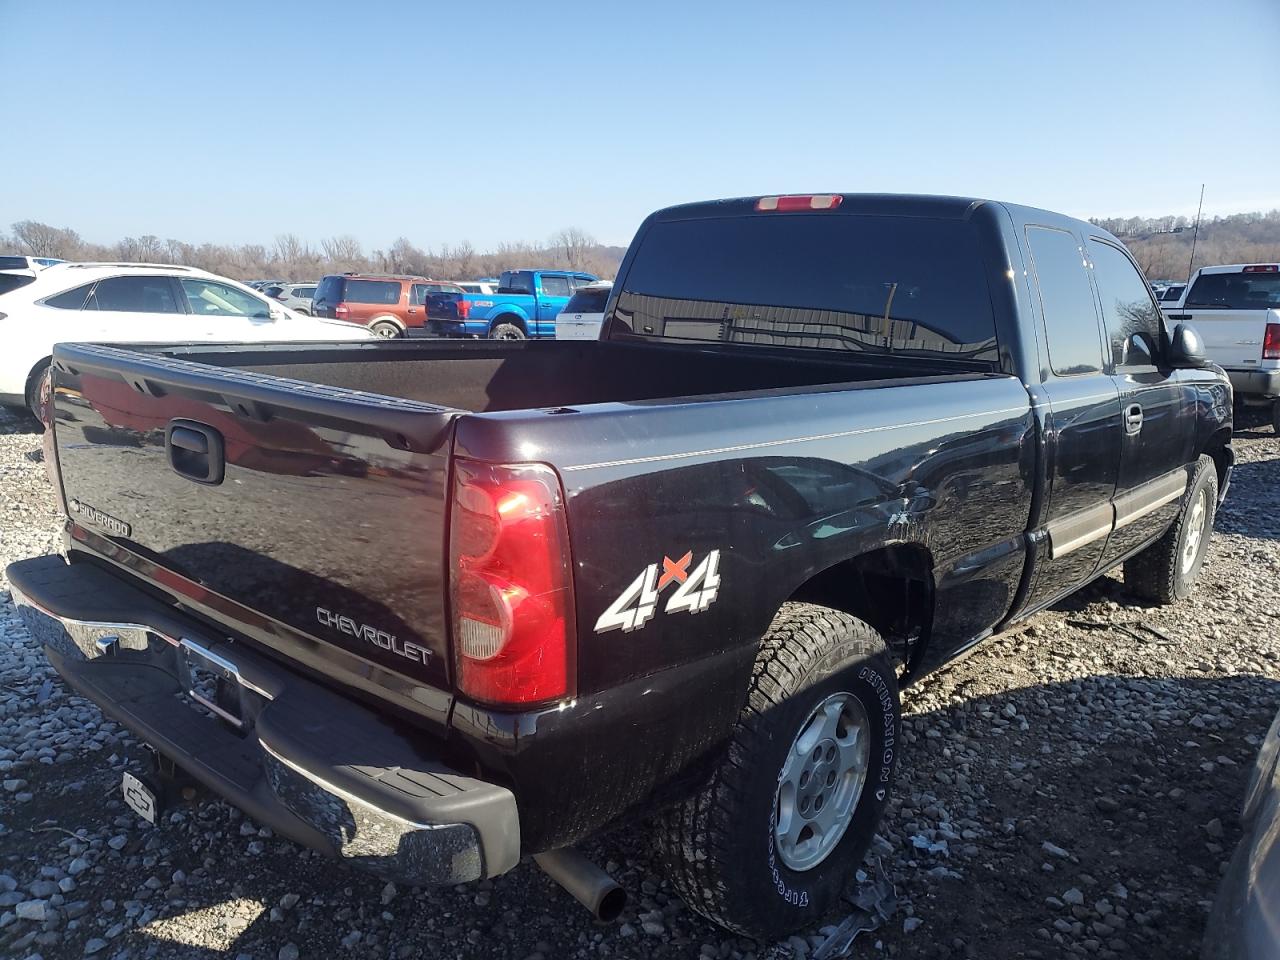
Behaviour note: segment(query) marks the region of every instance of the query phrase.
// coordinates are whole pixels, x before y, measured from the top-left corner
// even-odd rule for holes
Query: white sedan
[[[372,336],[366,327],[303,316],[239,283],[197,269],[178,266],[131,263],[65,263],[52,265],[30,277],[9,275],[0,290],[0,404],[25,407],[35,411],[38,388],[56,342],[93,342],[282,341],[365,340]]]

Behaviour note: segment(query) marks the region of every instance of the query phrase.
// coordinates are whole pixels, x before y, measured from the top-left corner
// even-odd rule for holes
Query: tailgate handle
[[[181,476],[199,483],[214,485],[222,483],[225,473],[225,458],[223,437],[215,428],[195,421],[180,419],[174,419],[168,424],[166,430],[166,449],[169,463],[172,469]]]

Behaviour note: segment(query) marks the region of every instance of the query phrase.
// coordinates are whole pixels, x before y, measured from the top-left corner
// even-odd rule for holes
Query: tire
[[[1271,408],[1271,422],[1275,433],[1280,434],[1280,399],[1273,401]]]
[[[527,336],[524,330],[516,324],[508,322],[494,324],[489,334],[489,339],[506,340],[526,340]]]
[[[1218,482],[1215,463],[1208,455],[1201,455],[1194,467],[1180,513],[1166,533],[1139,554],[1124,562],[1124,578],[1127,591],[1156,605],[1168,605],[1190,596],[1203,563],[1213,525],[1217,499]]]
[[[26,407],[37,422],[43,425],[40,408],[40,394],[43,380],[50,367],[50,360],[43,360],[35,367],[29,376],[25,387],[24,398]]]
[[[700,792],[663,814],[656,823],[655,842],[673,886],[691,908],[730,931],[766,941],[816,922],[845,891],[868,848],[882,816],[892,784],[899,740],[900,712],[896,677],[882,640],[870,626],[845,613],[805,602],[784,604],[761,643],[745,705],[732,731],[727,751]],[[800,825],[800,838],[823,806],[825,796],[829,816],[836,812],[824,853],[820,834],[812,834],[805,845],[777,838],[786,820]],[[829,716],[832,709],[839,710],[835,725],[817,733],[811,724]],[[862,779],[858,780],[857,763],[845,766],[846,749],[864,758]],[[850,745],[836,754],[835,766],[825,766],[832,744],[838,748],[846,736]],[[841,728],[846,721],[860,721],[860,736],[852,735],[851,724]],[[823,761],[814,765],[811,750],[822,753]],[[816,736],[802,753],[797,745]]]
[[[390,321],[377,321],[370,325],[369,330],[380,338],[387,339],[400,338],[403,334],[399,326]]]

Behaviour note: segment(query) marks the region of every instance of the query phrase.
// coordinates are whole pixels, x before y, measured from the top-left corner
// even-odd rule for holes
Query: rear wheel
[[[506,340],[526,340],[527,336],[524,330],[516,324],[508,322],[502,322],[494,325],[489,334],[491,339]]]
[[[1271,421],[1274,431],[1280,435],[1280,398],[1272,402],[1271,411]]]
[[[370,325],[370,329],[377,337],[386,339],[399,338],[402,334],[401,329],[395,324],[389,321],[379,321]]]
[[[43,360],[35,367],[29,376],[25,389],[24,395],[26,407],[37,421],[43,423],[41,416],[41,400],[44,381],[50,370],[50,360]]]
[[[1124,563],[1124,576],[1126,588],[1138,597],[1160,605],[1169,605],[1190,595],[1203,563],[1214,522],[1218,485],[1215,463],[1206,455],[1201,455],[1194,468],[1180,514],[1168,531],[1156,542]]]
[[[892,783],[900,723],[896,677],[881,638],[870,626],[843,612],[811,604],[789,603],[782,608],[760,646],[747,702],[733,730],[727,752],[702,791],[665,814],[657,825],[656,840],[674,887],[694,910],[730,930],[762,939],[774,938],[816,921],[842,894],[867,850],[883,812]]]

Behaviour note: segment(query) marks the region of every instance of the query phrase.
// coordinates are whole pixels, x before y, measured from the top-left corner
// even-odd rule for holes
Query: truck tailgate
[[[447,719],[451,686],[444,613],[443,568],[448,452],[457,410],[180,360],[153,352],[64,343],[55,347],[55,446],[76,549],[88,551],[127,568],[189,609],[313,670],[406,706],[441,724]]]
[[[1274,362],[1263,362],[1263,346],[1267,325],[1271,323],[1280,323],[1280,310],[1266,309],[1251,310],[1178,308],[1167,310],[1166,315],[1172,327],[1182,323],[1190,324],[1199,332],[1204,341],[1206,354],[1211,361],[1227,369],[1259,369],[1277,366]]]

